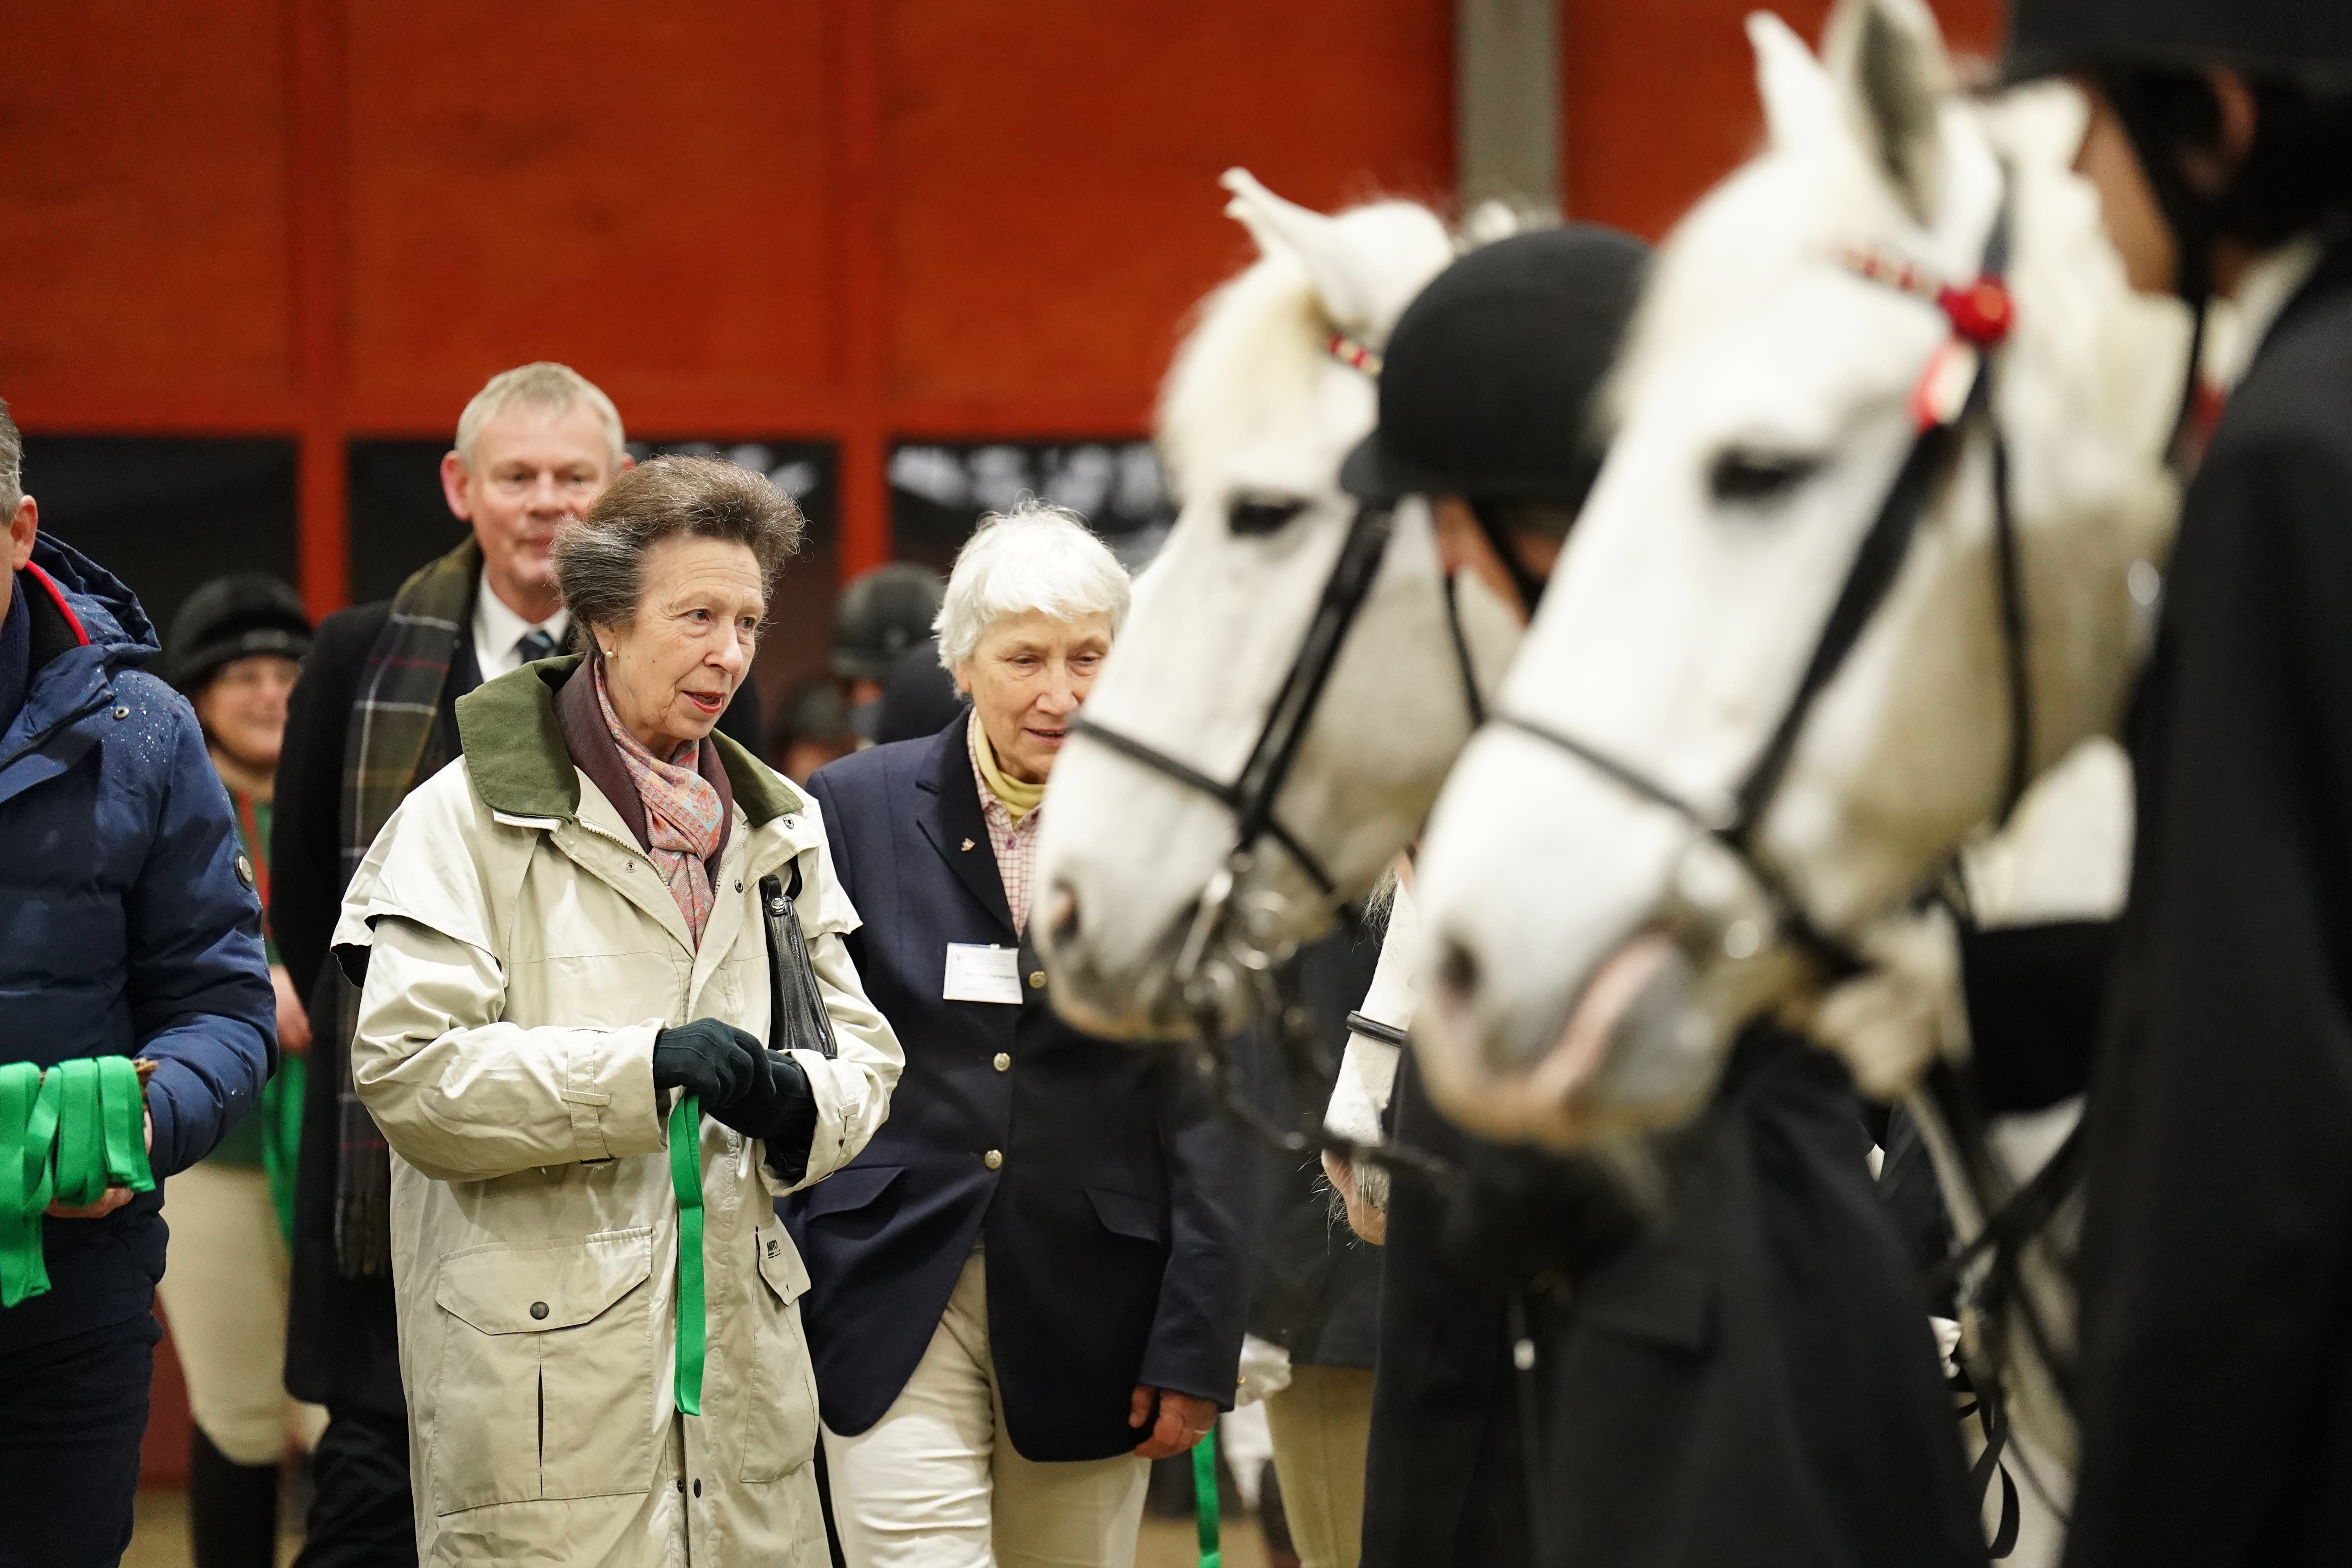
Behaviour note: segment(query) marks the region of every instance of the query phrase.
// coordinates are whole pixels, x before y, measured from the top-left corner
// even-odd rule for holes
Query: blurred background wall
[[[832,591],[845,575],[899,556],[945,565],[978,513],[1028,489],[1081,508],[1118,542],[1164,523],[1170,507],[1146,439],[1154,389],[1192,304],[1252,255],[1214,181],[1239,163],[1288,197],[1323,209],[1393,193],[1455,208],[1455,192],[1510,189],[1653,237],[1754,143],[1759,126],[1737,0],[0,0],[0,390],[28,435],[27,483],[49,527],[128,577],[163,625],[196,582],[232,567],[272,569],[299,584],[314,613],[383,594],[459,536],[433,476],[463,404],[492,372],[539,357],[569,362],[611,392],[641,450],[698,446],[762,468],[800,498],[814,524],[811,554],[785,575],[760,670],[772,703],[822,665]],[[154,1479],[184,1472],[186,1428],[167,1361],[149,1448]],[[1999,0],[1937,0],[1954,43],[1988,52],[1999,35]],[[1827,0],[1788,0],[1782,14],[1814,36]]]

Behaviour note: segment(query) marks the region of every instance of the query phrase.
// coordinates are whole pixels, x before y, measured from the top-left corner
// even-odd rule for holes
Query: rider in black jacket
[[[2186,497],[2154,655],[2138,695],[2131,737],[2137,791],[2135,865],[2090,1102],[2090,1172],[2083,1270],[2082,1468],[2068,1561],[2083,1565],[2342,1562],[2352,1539],[2352,8],[2314,0],[2023,0],[2013,23],[2012,75],[2076,72],[2096,101],[2081,167],[2099,181],[2111,230],[2139,287],[2232,298],[2259,347],[2221,416]]]

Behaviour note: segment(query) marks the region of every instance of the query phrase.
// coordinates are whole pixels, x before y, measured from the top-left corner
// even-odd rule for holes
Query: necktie
[[[514,646],[514,651],[520,663],[529,663],[554,657],[559,650],[556,642],[544,629],[534,628],[519,638]]]

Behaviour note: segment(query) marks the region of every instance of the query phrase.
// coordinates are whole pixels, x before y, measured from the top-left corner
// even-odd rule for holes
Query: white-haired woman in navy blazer
[[[875,748],[831,764],[812,777],[839,874],[866,923],[847,940],[869,995],[895,1028],[908,1058],[888,1121],[854,1164],[797,1200],[792,1216],[814,1282],[803,1310],[817,1371],[835,1517],[850,1568],[1000,1568],[1132,1563],[1149,1461],[1189,1449],[1233,1399],[1246,1295],[1242,1230],[1253,1162],[1172,1063],[1079,1033],[1056,1017],[1026,932],[1033,852],[1045,780],[1129,605],[1127,574],[1074,513],[1033,504],[985,521],[959,556],[938,621],[941,657],[972,705],[935,736]]]

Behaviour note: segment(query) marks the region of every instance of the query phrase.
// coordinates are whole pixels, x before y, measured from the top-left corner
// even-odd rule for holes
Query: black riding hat
[[[881,566],[858,576],[845,587],[835,607],[831,667],[836,675],[854,680],[885,681],[906,652],[929,637],[947,587],[940,573],[919,563],[901,562]]]
[[[210,579],[192,593],[174,616],[167,646],[167,678],[181,692],[193,692],[224,667],[242,658],[268,654],[300,660],[310,649],[313,629],[299,595],[284,581],[264,573],[238,573]]]
[[[2180,68],[2221,65],[2300,79],[2319,87],[2352,85],[2352,5],[2344,0],[2015,0],[2004,60],[2004,75],[2011,81],[2100,68]]]
[[[1576,224],[1515,236],[1470,251],[1437,276],[1408,306],[1390,336],[1379,377],[1379,427],[1349,454],[1339,473],[1343,489],[1360,499],[1384,503],[1414,493],[1552,500],[1580,505],[1602,457],[1589,416],[1591,402],[1612,365],[1636,299],[1649,247],[1628,234],[1591,225]]]

